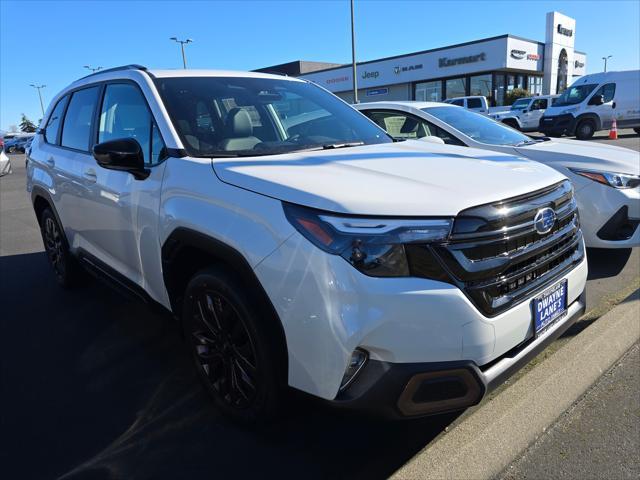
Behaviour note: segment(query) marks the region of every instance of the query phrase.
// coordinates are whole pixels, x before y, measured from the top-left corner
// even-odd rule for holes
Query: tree
[[[528,90],[516,88],[507,92],[505,101],[505,105],[512,105],[517,99],[522,98],[529,97],[531,96]]]
[[[20,124],[20,130],[23,132],[27,133],[31,133],[36,132],[37,128],[35,124],[30,120],[28,119],[24,113],[23,112]]]

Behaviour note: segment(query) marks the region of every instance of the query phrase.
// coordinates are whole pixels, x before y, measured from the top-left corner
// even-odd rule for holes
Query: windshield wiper
[[[356,141],[358,142],[347,142],[330,144],[326,144],[322,145],[322,149],[326,150],[331,149],[345,148],[359,146],[364,145],[364,142],[360,141]]]

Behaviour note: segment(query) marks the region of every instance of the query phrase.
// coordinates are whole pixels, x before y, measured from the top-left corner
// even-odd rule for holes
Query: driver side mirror
[[[594,95],[589,102],[589,105],[596,105],[594,106],[602,105],[605,103],[603,95]]]
[[[147,178],[150,174],[149,170],[145,168],[143,151],[138,141],[132,138],[124,138],[107,141],[93,146],[93,155],[99,165],[106,169],[130,172],[136,180],[141,180]]]

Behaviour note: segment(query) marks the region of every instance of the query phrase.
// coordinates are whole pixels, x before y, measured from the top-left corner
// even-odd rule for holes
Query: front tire
[[[276,415],[282,394],[282,372],[278,360],[278,348],[273,334],[268,329],[269,324],[244,284],[222,269],[208,268],[197,273],[188,284],[185,294],[182,322],[185,338],[200,379],[216,405],[225,415],[242,424],[251,424],[268,420]]]
[[[595,130],[595,123],[591,120],[582,120],[577,124],[575,134],[577,139],[583,140],[587,140],[593,137]]]
[[[40,221],[41,233],[48,259],[53,270],[57,281],[64,288],[70,288],[76,285],[78,278],[80,274],[80,270],[75,259],[70,252],[62,229],[50,207],[46,207],[41,214]]]
[[[521,130],[517,122],[512,120],[507,120],[503,121],[503,123],[508,126],[517,130]]]

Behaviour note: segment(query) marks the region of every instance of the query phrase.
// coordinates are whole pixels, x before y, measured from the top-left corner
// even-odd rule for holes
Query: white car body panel
[[[414,141],[331,150],[252,158],[214,160],[214,170],[222,181],[278,199],[333,212],[378,215],[428,216],[452,216],[469,207],[517,195],[525,191],[539,189],[551,183],[562,181],[564,177],[537,163],[500,154],[488,154],[480,150]],[[501,192],[496,198],[487,198],[486,191]],[[430,202],[429,198],[438,198],[438,202]]]
[[[443,103],[425,102],[375,102],[356,105],[359,110],[376,109],[397,110],[420,117],[444,129],[474,149],[481,149],[525,157],[553,168],[571,180],[576,190],[576,198],[581,216],[582,229],[587,247],[602,248],[627,248],[640,246],[640,227],[636,229],[634,235],[626,240],[616,241],[602,240],[596,234],[618,210],[627,205],[630,219],[640,219],[640,187],[629,189],[617,189],[597,183],[574,173],[569,168],[640,175],[640,153],[626,148],[606,144],[566,139],[551,139],[547,141],[520,147],[505,145],[492,145],[478,142],[427,112],[429,108],[439,106],[451,108],[461,108]]]

